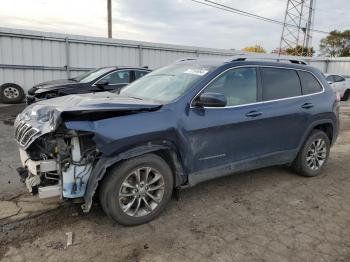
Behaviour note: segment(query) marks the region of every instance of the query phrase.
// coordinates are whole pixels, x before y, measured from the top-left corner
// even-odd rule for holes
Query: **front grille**
[[[33,137],[39,133],[39,130],[30,126],[31,125],[27,124],[23,121],[16,121],[15,126],[15,138],[20,145],[24,147],[26,147]]]

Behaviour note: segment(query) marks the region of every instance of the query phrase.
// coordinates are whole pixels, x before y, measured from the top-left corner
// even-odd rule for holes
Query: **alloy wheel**
[[[321,168],[325,162],[327,155],[327,147],[326,143],[323,139],[319,138],[312,142],[307,151],[306,159],[306,163],[308,167],[312,170],[317,170]]]
[[[128,215],[134,217],[139,217],[147,215],[157,208],[163,198],[165,185],[163,175],[155,169],[150,167],[142,167],[134,170],[126,177],[121,186],[118,197],[119,203],[123,212]]]

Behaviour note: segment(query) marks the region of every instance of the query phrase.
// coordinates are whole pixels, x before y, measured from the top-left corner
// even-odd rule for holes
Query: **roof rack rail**
[[[282,57],[276,57],[258,56],[239,56],[241,57],[237,57],[229,61],[230,62],[238,61],[257,60],[273,61],[280,62],[287,62],[295,64],[306,65],[308,64],[305,61],[301,60],[293,59]]]
[[[189,57],[187,58],[183,58],[176,61],[175,63],[186,61],[196,60],[198,59],[193,57]]]

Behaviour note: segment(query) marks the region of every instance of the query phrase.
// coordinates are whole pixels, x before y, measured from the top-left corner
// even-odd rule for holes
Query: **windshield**
[[[73,78],[71,78],[71,80],[82,83],[87,83],[94,80],[99,77],[108,72],[116,68],[112,67],[109,67],[107,68],[101,68],[92,70],[85,73],[77,76]]]
[[[175,100],[185,93],[190,87],[202,77],[215,68],[211,66],[207,66],[191,64],[175,64],[163,67],[143,77],[122,89],[119,94],[144,100],[151,100],[163,103],[168,103]]]

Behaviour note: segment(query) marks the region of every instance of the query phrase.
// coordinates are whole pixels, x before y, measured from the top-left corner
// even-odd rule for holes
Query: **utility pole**
[[[108,38],[112,38],[112,3],[111,1],[113,0],[107,0],[107,8],[108,24]]]
[[[305,49],[308,56],[312,56],[311,50],[312,42],[312,32],[314,21],[315,8],[316,0],[287,0],[287,5],[284,17],[284,22],[280,41],[279,56],[285,50],[289,48],[296,49],[292,55],[299,56],[303,56],[305,53]]]

